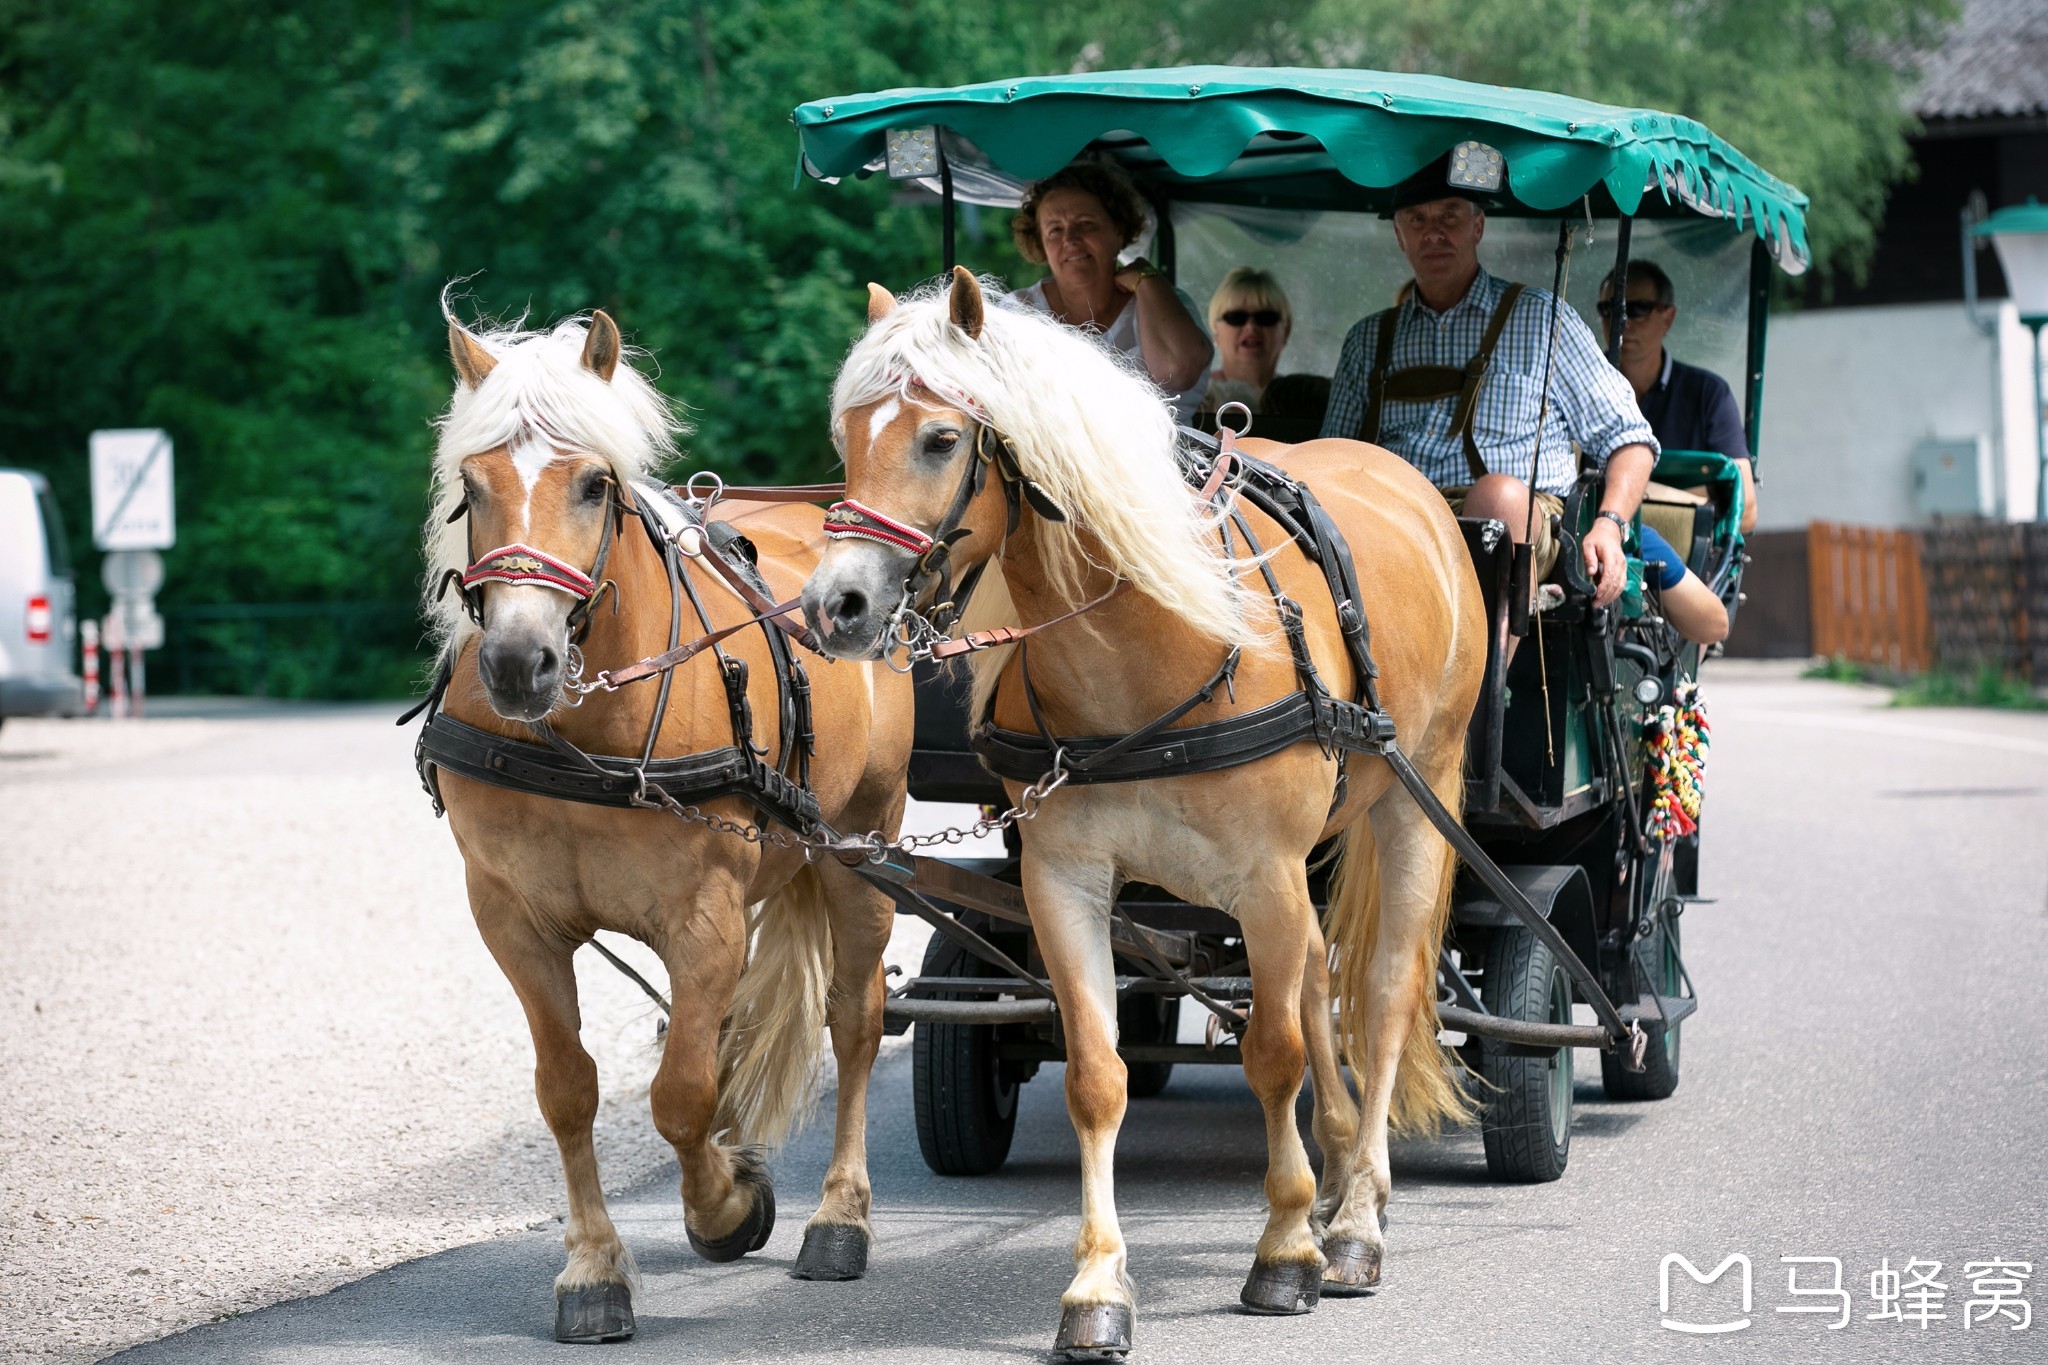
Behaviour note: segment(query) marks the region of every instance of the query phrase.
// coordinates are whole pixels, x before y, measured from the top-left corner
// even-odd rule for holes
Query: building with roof
[[[1806,282],[1802,309],[1773,325],[1762,425],[1761,528],[1794,528],[1815,520],[1907,527],[1954,515],[2031,520],[2036,505],[2040,417],[2033,407],[2034,342],[2010,305],[1994,251],[1964,246],[1965,218],[2036,197],[2048,203],[2048,0],[1966,0],[1940,48],[1919,58],[1922,77],[1911,106],[1923,126],[1911,140],[1915,169],[1889,195],[1873,261],[1862,282],[1841,274]],[[1972,275],[1980,306],[1974,315],[1966,306]]]

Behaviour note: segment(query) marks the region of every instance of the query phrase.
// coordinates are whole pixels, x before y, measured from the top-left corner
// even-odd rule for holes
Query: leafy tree
[[[261,651],[247,622],[189,623],[179,636],[224,660],[201,684],[307,695],[389,694],[417,675],[420,634],[409,613],[433,417],[450,389],[438,296],[456,278],[464,311],[554,317],[602,305],[658,360],[663,388],[693,409],[692,462],[753,480],[820,476],[830,465],[821,412],[834,367],[861,323],[865,279],[907,286],[937,267],[937,213],[882,177],[829,188],[794,181],[793,105],[833,93],[1089,67],[1214,60],[1396,67],[1547,88],[1693,114],[1815,196],[1817,246],[1835,262],[1866,255],[1885,184],[1904,164],[1901,53],[1922,42],[1942,12],[1932,0],[1692,0],[1676,7],[1639,0],[1271,0],[1254,14],[1224,0],[1186,0],[1169,12],[1051,0],[562,0],[540,7],[503,0],[194,0],[172,7],[141,0],[0,0],[0,459],[49,471],[85,545],[85,435],[97,426],[165,426],[177,441],[181,540],[171,559],[165,604],[312,603],[295,643]],[[985,215],[975,264],[1013,263],[999,215]]]

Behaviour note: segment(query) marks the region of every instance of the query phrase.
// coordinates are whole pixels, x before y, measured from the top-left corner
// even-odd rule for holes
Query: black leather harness
[[[1312,662],[1301,607],[1285,594],[1268,564],[1260,565],[1289,645],[1300,686],[1294,694],[1252,712],[1185,728],[1168,728],[1233,682],[1239,655],[1234,648],[1203,687],[1132,734],[1114,737],[1062,737],[1050,732],[1031,683],[1027,642],[1021,659],[1026,699],[1037,727],[1036,733],[1000,729],[985,715],[970,736],[970,744],[991,772],[1014,781],[1032,781],[1060,766],[1073,784],[1135,781],[1218,770],[1254,761],[1308,740],[1339,759],[1347,752],[1383,752],[1395,737],[1394,723],[1378,703],[1370,639],[1351,551],[1343,535],[1310,489],[1270,464],[1235,453],[1238,495],[1273,519],[1324,575],[1359,685],[1353,699],[1331,694]],[[1183,471],[1195,482],[1218,442],[1201,432],[1182,430]],[[1225,553],[1232,551],[1231,527],[1256,557],[1262,550],[1241,510],[1232,507],[1223,533]]]
[[[428,714],[415,748],[416,767],[438,815],[444,812],[437,776],[442,770],[504,789],[581,803],[626,808],[660,807],[662,794],[680,805],[696,805],[731,796],[747,800],[762,817],[806,834],[821,824],[820,808],[809,784],[809,766],[814,750],[809,681],[802,663],[790,648],[789,633],[770,619],[756,619],[770,653],[778,687],[779,753],[774,764],[766,761],[770,749],[756,742],[746,662],[711,642],[725,688],[734,744],[669,760],[652,757],[672,677],[664,669],[646,743],[641,756],[591,755],[564,740],[544,721],[531,723],[540,745],[508,738],[457,721],[439,709],[453,670],[453,654],[444,655],[430,695],[398,720],[403,725],[424,710]],[[670,649],[680,642],[683,601],[688,600],[707,635],[716,635],[693,577],[683,569],[683,554],[641,492],[634,505],[616,491],[603,551],[591,577],[602,575],[613,522],[634,514],[663,562],[670,589]],[[768,587],[756,569],[752,544],[727,523],[709,522],[679,498],[669,505],[701,533],[701,557],[717,556],[719,576],[745,584],[749,601],[768,599]],[[609,583],[593,589],[592,603]]]

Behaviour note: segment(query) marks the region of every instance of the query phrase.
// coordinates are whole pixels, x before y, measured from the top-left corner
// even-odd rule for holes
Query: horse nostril
[[[847,590],[837,595],[830,605],[830,613],[835,623],[843,628],[860,620],[867,613],[867,602],[864,594],[855,590]]]
[[[546,690],[560,670],[560,655],[553,647],[543,645],[538,649],[533,666],[532,675],[536,690]]]

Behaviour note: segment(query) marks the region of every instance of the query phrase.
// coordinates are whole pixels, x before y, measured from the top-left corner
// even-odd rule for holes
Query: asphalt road
[[[1728,665],[1708,680],[1715,727],[1703,892],[1719,899],[1687,912],[1686,953],[1704,1005],[1686,1029],[1682,1088],[1664,1103],[1609,1103],[1600,1096],[1595,1057],[1579,1052],[1578,1116],[1568,1174],[1548,1187],[1490,1185],[1476,1135],[1398,1146],[1383,1290],[1293,1319],[1249,1319],[1234,1310],[1260,1220],[1261,1135],[1257,1108],[1234,1071],[1182,1068],[1162,1097],[1134,1103],[1121,1137],[1117,1194],[1141,1297],[1137,1360],[2048,1360],[2048,1320],[2015,1332],[2011,1316],[1966,1324],[1974,1261],[2024,1261],[2027,1308],[2048,1310],[2048,992],[2048,716],[1882,709],[1883,694]],[[1011,1163],[995,1177],[941,1180],[922,1167],[912,1127],[907,1057],[899,1051],[877,1074],[871,1145],[879,1244],[865,1282],[801,1283],[786,1278],[822,1171],[827,1132],[814,1127],[775,1162],[783,1221],[765,1251],[729,1267],[700,1263],[685,1246],[672,1166],[613,1201],[644,1275],[636,1341],[602,1349],[617,1357],[701,1361],[1032,1361],[1050,1345],[1078,1213],[1078,1168],[1055,1067],[1027,1086]],[[557,1226],[460,1247],[356,1282],[134,1349],[123,1362],[560,1361],[569,1351],[549,1340]],[[1676,1274],[1668,1315],[1659,1306],[1659,1263],[1672,1252],[1706,1271],[1738,1252],[1754,1267],[1748,1328],[1713,1337],[1677,1334],[1659,1319],[1717,1323],[1743,1318],[1736,1269],[1708,1288]],[[1872,1272],[1914,1261],[1946,1290],[1926,1327],[1873,1319]],[[1824,1301],[1788,1293],[1786,1256],[1839,1258],[1851,1319],[1777,1312]],[[1830,1283],[1826,1263],[1798,1267],[1801,1288]]]

